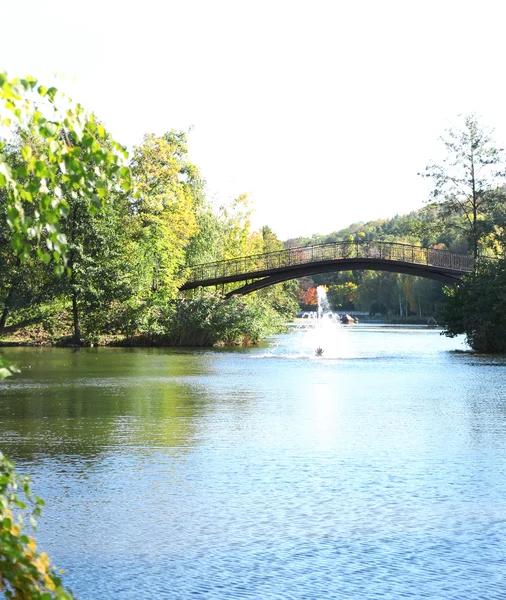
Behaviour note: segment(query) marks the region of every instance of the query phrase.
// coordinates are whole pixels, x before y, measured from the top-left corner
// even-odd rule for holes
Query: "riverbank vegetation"
[[[432,198],[441,207],[443,219],[454,216],[459,216],[461,230],[476,263],[474,272],[464,277],[462,284],[444,290],[447,296],[442,315],[446,335],[452,337],[458,334],[465,334],[467,342],[475,351],[491,353],[506,352],[506,257],[505,253],[506,243],[506,157],[503,149],[496,146],[491,137],[491,131],[480,125],[475,116],[464,118],[460,129],[451,129],[441,138],[446,152],[445,157],[440,164],[429,165],[426,169],[426,175],[434,181]]]
[[[486,353],[506,353],[506,261],[502,259],[494,261],[480,262],[475,273],[465,277],[461,285],[447,290],[447,300],[444,306],[443,315],[445,326],[445,334],[450,337],[454,337],[460,334],[465,334],[467,343],[477,352]]]
[[[434,184],[428,206],[407,215],[352,225],[330,234],[281,241],[267,225],[257,232],[251,230],[249,198],[243,194],[226,206],[215,208],[206,196],[205,184],[196,165],[189,160],[186,133],[172,130],[161,136],[148,134],[129,156],[94,117],[77,107],[71,117],[46,119],[36,105],[26,104],[24,114],[18,105],[27,93],[36,93],[56,108],[57,90],[37,86],[31,78],[10,82],[2,75],[5,105],[18,119],[4,121],[11,135],[2,142],[0,193],[0,343],[71,344],[212,345],[253,344],[266,335],[278,330],[299,310],[316,306],[315,287],[325,283],[331,308],[338,311],[361,311],[378,318],[397,319],[434,317],[450,323],[449,307],[459,311],[460,290],[471,289],[474,281],[490,276],[490,269],[479,271],[466,285],[448,292],[449,299],[446,310],[443,286],[439,282],[386,272],[354,271],[312,276],[268,288],[240,299],[226,300],[227,285],[220,290],[178,292],[193,264],[334,241],[364,242],[379,241],[403,243],[503,259],[504,187],[505,166],[502,153],[474,117],[467,117],[460,130],[450,130],[442,140],[448,156],[439,164],[430,164],[422,174]],[[447,326],[449,336],[457,332],[457,323],[465,323],[462,315]],[[472,346],[477,336],[467,335]]]
[[[61,220],[60,232],[67,238],[67,269],[63,275],[54,271],[58,260],[51,256],[47,262],[38,260],[34,248],[24,262],[19,260],[10,245],[10,233],[5,220],[0,225],[0,251],[5,257],[5,276],[0,283],[1,314],[0,331],[4,343],[52,344],[177,345],[192,346],[254,344],[267,335],[282,329],[298,310],[294,284],[282,284],[242,299],[225,299],[226,286],[220,291],[199,290],[180,294],[177,289],[185,279],[189,264],[225,258],[237,253],[256,253],[283,247],[268,227],[254,233],[250,228],[248,198],[242,195],[230,205],[213,212],[205,199],[203,183],[196,168],[188,162],[185,135],[180,132],[170,132],[161,137],[147,136],[143,145],[135,149],[132,164],[133,181],[138,192],[135,196],[117,190],[109,194],[102,210],[92,212],[86,199],[68,197],[68,212]],[[0,214],[6,214],[6,197],[0,192]],[[11,151],[14,155],[18,149],[13,145]]]
[[[215,211],[205,195],[205,186],[197,167],[189,161],[185,132],[171,131],[161,136],[147,135],[129,158],[125,149],[115,142],[96,118],[75,104],[60,110],[57,90],[39,85],[35,79],[10,80],[0,72],[0,127],[12,133],[0,143],[0,336],[12,343],[82,344],[87,343],[202,346],[257,343],[264,335],[275,332],[302,307],[315,305],[315,286],[325,282],[332,307],[339,310],[366,309],[372,315],[422,316],[440,311],[449,337],[463,333],[474,350],[486,352],[506,352],[506,263],[504,258],[506,213],[503,156],[474,118],[466,119],[462,130],[450,133],[445,145],[449,157],[440,165],[430,165],[424,174],[434,181],[432,201],[426,208],[402,217],[355,225],[330,235],[288,240],[284,245],[267,225],[258,232],[251,231],[249,199],[244,195]],[[444,308],[441,286],[421,279],[386,273],[352,272],[308,278],[275,286],[243,298],[225,300],[224,291],[199,291],[182,294],[178,291],[192,264],[339,240],[352,241],[393,241],[470,253],[478,260],[476,272],[463,279],[463,284],[447,290]],[[11,598],[70,598],[50,561],[23,528],[22,514],[29,505],[31,518],[39,516],[42,502],[31,494],[28,480],[17,477],[11,464],[0,453],[0,591]],[[17,368],[0,356],[0,380],[15,373]],[[42,103],[54,109],[49,119]]]
[[[38,518],[45,503],[31,491],[29,477],[17,475],[12,464],[0,451],[0,591],[5,598],[39,600],[72,600],[73,594],[64,588],[59,574],[46,553],[39,551],[35,540],[29,533],[28,527],[35,531]]]
[[[171,131],[161,136],[147,135],[123,165],[114,169],[108,185],[94,181],[91,192],[84,193],[68,174],[70,170],[63,164],[61,173],[51,173],[45,162],[52,162],[54,136],[70,149],[71,163],[81,161],[96,143],[92,135],[79,138],[64,125],[51,123],[51,136],[33,132],[33,117],[31,113],[11,130],[10,137],[2,141],[2,168],[17,175],[16,206],[24,221],[11,219],[13,200],[9,186],[0,186],[0,335],[5,343],[207,345],[257,343],[262,337],[280,329],[298,311],[294,285],[283,284],[240,300],[225,300],[226,286],[219,292],[197,291],[180,294],[177,289],[184,282],[191,264],[280,249],[284,246],[267,226],[257,233],[251,230],[249,199],[244,195],[215,211],[206,197],[204,183],[197,167],[189,161],[185,132]],[[34,199],[27,190],[44,186],[48,177],[53,179],[53,189],[45,195],[57,198],[51,219],[42,220]],[[114,151],[116,144],[94,117],[92,132],[99,132],[104,153]],[[114,178],[119,173],[123,179],[116,184]],[[31,79],[26,88],[32,90]]]
[[[289,240],[288,244],[292,246],[331,242],[340,240],[353,242],[370,241],[398,242],[474,255],[477,266],[476,272],[465,277],[462,284],[450,288],[433,281],[389,273],[355,272],[318,276],[300,282],[299,299],[306,309],[315,303],[314,286],[327,283],[329,301],[335,310],[358,310],[387,319],[412,317],[435,316],[444,326],[447,336],[465,334],[470,347],[479,352],[506,352],[506,267],[504,250],[506,246],[506,163],[503,150],[494,144],[490,130],[480,125],[475,115],[463,118],[459,128],[447,130],[441,139],[445,153],[441,163],[430,163],[421,175],[433,184],[427,207],[403,216],[357,224],[329,235]]]

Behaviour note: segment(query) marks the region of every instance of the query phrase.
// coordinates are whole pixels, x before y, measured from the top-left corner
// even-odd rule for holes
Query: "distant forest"
[[[332,307],[339,311],[349,311],[354,310],[366,312],[373,316],[408,317],[437,316],[440,312],[444,301],[443,284],[428,279],[386,272],[364,271],[349,271],[307,277],[300,280],[296,298],[303,309],[312,309],[316,303],[316,286],[325,284],[328,288],[327,294]],[[289,248],[340,241],[373,241],[396,242],[448,250],[465,254],[469,252],[469,244],[463,232],[462,217],[456,216],[442,218],[442,207],[435,205],[431,205],[405,215],[397,215],[392,218],[352,224],[344,229],[326,235],[315,234],[310,237],[291,238],[285,242],[285,247]],[[484,244],[483,251],[487,250]]]

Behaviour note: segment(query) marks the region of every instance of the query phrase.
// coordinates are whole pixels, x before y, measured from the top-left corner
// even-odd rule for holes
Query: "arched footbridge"
[[[474,257],[442,250],[389,242],[334,242],[330,243],[288,249],[192,266],[190,274],[186,282],[180,289],[187,290],[199,287],[214,286],[238,282],[246,282],[241,286],[227,294],[227,296],[246,294],[271,285],[292,279],[329,272],[356,270],[375,270],[406,274],[438,280],[448,284],[453,284],[459,281],[463,275],[474,270]]]

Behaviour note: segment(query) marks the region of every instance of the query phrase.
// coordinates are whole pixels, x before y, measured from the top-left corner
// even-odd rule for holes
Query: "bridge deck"
[[[305,275],[336,270],[369,269],[402,272],[439,279],[443,281],[455,281],[466,273],[472,272],[474,265],[474,257],[453,253],[448,251],[390,242],[335,242],[304,247],[293,248],[267,253],[202,264],[191,267],[190,276],[181,289],[186,289],[263,278],[265,285],[258,284],[247,290],[237,290],[237,293],[246,293],[273,283]]]

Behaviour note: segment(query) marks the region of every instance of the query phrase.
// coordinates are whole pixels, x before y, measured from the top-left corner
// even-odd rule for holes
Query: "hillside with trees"
[[[385,318],[417,318],[439,315],[444,301],[443,285],[437,281],[416,277],[386,272],[366,271],[350,271],[315,276],[302,279],[299,283],[298,298],[303,308],[310,309],[315,303],[315,296],[312,291],[318,285],[327,285],[330,305],[337,311],[357,311],[366,312],[373,316]],[[313,244],[324,244],[338,241],[357,242],[395,242],[448,250],[465,254],[468,250],[468,244],[459,227],[459,216],[452,217],[452,226],[444,226],[441,216],[441,209],[437,206],[432,205],[405,215],[398,215],[392,218],[352,224],[346,228],[326,235],[314,235],[310,238],[293,238],[285,243],[286,247],[295,247]]]
[[[437,316],[445,327],[444,334],[451,337],[464,333],[468,343],[474,350],[489,353],[506,352],[505,238],[506,226],[506,160],[503,149],[495,145],[489,129],[481,125],[475,115],[462,118],[459,128],[447,130],[441,138],[446,155],[440,163],[430,163],[420,175],[432,182],[432,191],[425,207],[409,214],[388,219],[355,224],[331,234],[287,240],[286,247],[293,247],[337,241],[372,241],[401,242],[473,255],[476,262],[475,272],[463,277],[463,283],[446,289],[439,283],[414,277],[378,272],[344,272],[301,280],[298,292],[299,301],[306,309],[315,303],[314,286],[321,284],[328,285],[328,298],[336,310],[360,310],[391,317]]]

